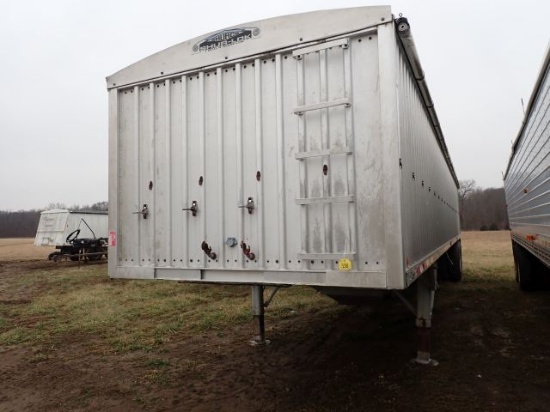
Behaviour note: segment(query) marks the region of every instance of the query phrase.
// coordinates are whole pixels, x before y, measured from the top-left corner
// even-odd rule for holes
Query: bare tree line
[[[461,230],[502,230],[509,229],[508,215],[507,215],[505,195],[503,188],[491,188],[485,189],[477,187],[474,180],[465,180],[460,182],[459,196],[460,216]]]
[[[57,209],[68,209],[72,211],[108,211],[108,202],[104,201],[95,203],[91,205],[74,205],[68,208],[65,204],[59,203],[51,203],[46,208],[42,209],[22,210],[13,212],[11,211],[0,211],[0,238],[27,237],[35,237],[40,217],[40,213],[44,210]]]

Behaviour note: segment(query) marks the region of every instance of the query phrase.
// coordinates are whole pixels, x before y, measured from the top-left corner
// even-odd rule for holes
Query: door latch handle
[[[184,211],[191,211],[193,216],[196,216],[198,211],[198,205],[197,201],[192,201],[192,203],[191,207],[182,209]]]
[[[147,204],[144,204],[141,210],[142,211],[133,212],[133,214],[141,214],[143,217],[143,219],[147,219],[149,212]]]
[[[255,205],[252,197],[248,197],[248,199],[246,205],[240,205],[237,207],[241,208],[245,208],[247,209],[249,214],[252,214],[255,207]]]

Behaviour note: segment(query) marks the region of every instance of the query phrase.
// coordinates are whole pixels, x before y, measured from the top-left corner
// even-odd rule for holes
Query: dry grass
[[[4,262],[28,260],[47,258],[48,254],[55,251],[55,247],[43,246],[34,246],[34,238],[0,238],[0,262]]]
[[[29,304],[19,305],[0,305],[0,344],[9,346],[18,345],[47,345],[63,336],[88,335],[100,338],[105,345],[104,350],[120,352],[136,350],[154,350],[164,343],[179,338],[210,330],[218,330],[251,321],[249,287],[182,284],[178,282],[109,280],[106,265],[85,265],[80,267],[74,266],[60,270],[42,270],[9,279],[7,287],[16,293],[23,291],[36,291],[33,295],[23,298]],[[335,304],[310,288],[296,287],[282,290],[270,308],[268,319],[280,319],[291,316],[298,311],[315,311]]]
[[[106,351],[124,352],[143,349],[151,351],[172,340],[210,330],[219,330],[249,322],[251,317],[249,287],[184,284],[173,282],[112,280],[108,278],[106,265],[65,266],[53,263],[46,269],[28,271],[4,280],[4,295],[16,296],[27,304],[15,305],[0,304],[0,345],[47,345],[64,336],[84,334],[100,338]],[[463,234],[464,276],[464,290],[469,290],[469,285],[478,287],[485,282],[503,281],[510,286],[513,273],[509,232],[467,232]],[[335,303],[312,289],[303,287],[294,287],[280,290],[266,314],[269,322],[293,316],[297,313],[312,312],[335,307]],[[3,240],[0,246],[12,249],[23,248],[29,257],[29,239]]]
[[[510,233],[507,231],[488,231],[486,232],[462,232],[462,238],[464,277],[465,281],[484,281],[499,280],[508,281],[514,279],[514,267],[511,246]]]

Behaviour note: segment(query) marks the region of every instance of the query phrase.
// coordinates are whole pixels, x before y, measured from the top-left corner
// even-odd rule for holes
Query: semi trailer
[[[550,43],[525,112],[524,120],[512,147],[512,151],[504,178],[504,185],[511,235],[516,277],[520,289],[530,291],[548,287],[550,280]]]
[[[188,40],[148,57],[108,77],[109,109],[109,198],[110,210],[109,273],[112,278],[151,279],[251,285],[256,344],[264,344],[264,289],[306,284],[340,301],[357,300],[377,292],[393,291],[405,300],[401,292],[416,284],[418,300],[414,309],[421,337],[417,361],[430,363],[428,341],[434,293],[437,285],[435,266],[439,266],[440,277],[461,280],[461,260],[458,197],[458,182],[407,20],[393,17],[389,6],[318,11],[280,17],[235,26]]]

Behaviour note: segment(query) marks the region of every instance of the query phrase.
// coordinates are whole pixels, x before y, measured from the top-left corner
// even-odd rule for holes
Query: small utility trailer
[[[511,234],[517,281],[521,289],[528,291],[549,287],[550,281],[550,45],[549,45],[537,80],[528,105],[523,123],[512,148],[512,152],[505,176],[504,184]]]
[[[429,331],[436,280],[435,267],[438,261],[442,275],[459,281],[461,270],[457,180],[406,18],[395,19],[388,6],[319,11],[275,18],[235,26],[189,40],[152,55],[108,77],[110,154],[109,159],[110,248],[109,273],[112,278],[153,279],[251,285],[256,332],[253,342],[264,345],[264,288],[307,284],[342,302],[361,299],[376,292],[400,292],[416,284],[418,300],[415,310],[420,337],[418,362],[429,363]]]
[[[38,228],[34,243],[37,246],[54,246],[57,250],[48,255],[49,260],[59,261],[64,259],[73,261],[84,260],[99,260],[107,257],[108,253],[107,243],[108,239],[108,212],[98,212],[72,211],[64,209],[51,209],[41,212]]]

